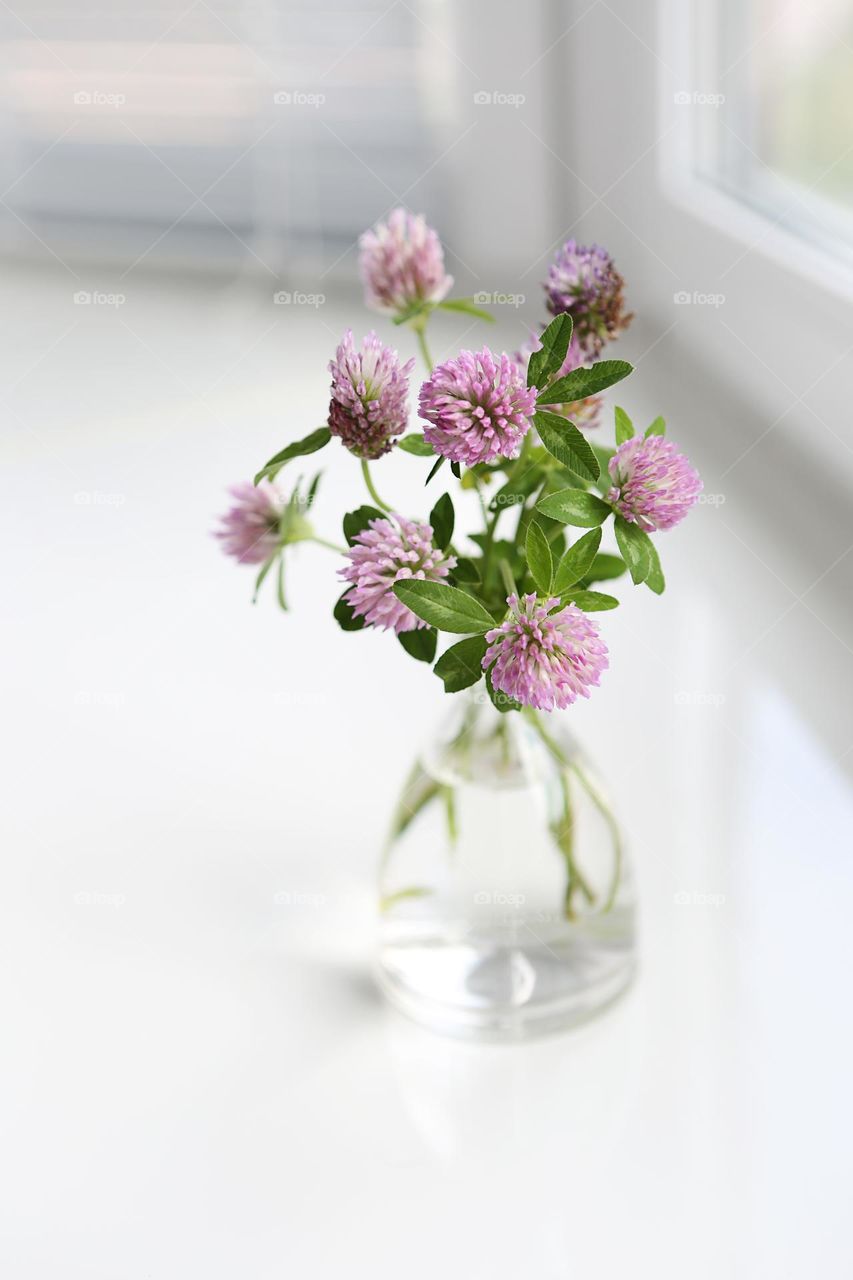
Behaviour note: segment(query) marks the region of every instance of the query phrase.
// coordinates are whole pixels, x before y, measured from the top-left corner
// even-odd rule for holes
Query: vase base
[[[565,930],[567,936],[547,940],[489,935],[479,938],[471,932],[454,942],[447,939],[411,939],[382,947],[377,970],[377,983],[392,1004],[407,1016],[439,1033],[470,1039],[515,1041],[568,1029],[591,1018],[614,1002],[629,986],[636,970],[635,946],[617,931],[594,932],[578,927]]]

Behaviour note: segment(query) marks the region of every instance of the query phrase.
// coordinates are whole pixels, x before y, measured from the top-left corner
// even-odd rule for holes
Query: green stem
[[[517,479],[521,477],[526,469],[530,452],[532,432],[528,432],[525,436],[523,441],[521,450],[513,468],[511,474],[513,479]]]
[[[593,900],[588,887],[578,872],[574,857],[574,815],[572,807],[570,790],[566,773],[561,768],[559,778],[563,804],[563,813],[560,821],[552,825],[552,832],[566,862],[567,876],[564,904],[566,917],[571,920],[576,918],[573,900],[576,888],[580,888],[590,902]]]
[[[434,367],[433,362],[426,338],[426,318],[421,318],[412,325],[416,336],[421,354],[428,371],[431,373]]]
[[[483,560],[482,579],[485,587],[488,583],[488,576],[492,558],[493,546],[497,523],[504,508],[497,506],[489,519],[478,485],[478,493],[484,512],[486,538],[483,548]],[[523,468],[527,465],[530,443],[530,433],[528,432],[523,442],[521,452],[510,474],[515,477],[522,473]]]
[[[570,919],[574,917],[572,902],[574,891],[577,887],[591,906],[595,901],[595,894],[579,867],[574,856],[574,818],[567,774],[561,770],[560,783],[563,800],[563,832],[569,834],[564,846],[564,855],[566,859],[568,876],[566,895],[566,912]]]
[[[378,507],[385,512],[391,512],[393,509],[380,498],[373,483],[367,460],[361,460],[361,466],[362,472],[366,486],[370,495]]]
[[[482,578],[484,587],[487,587],[492,554],[495,530],[499,518],[503,509],[502,507],[497,507],[494,512],[491,518],[486,524],[486,537],[483,549],[483,563]]]
[[[610,888],[602,908],[604,913],[613,907],[620,883],[623,857],[623,849],[620,829],[611,809],[592,781],[581,767],[573,762],[567,762],[567,766],[576,776],[605,820],[611,835],[614,849],[614,871]]]
[[[510,566],[506,559],[501,558],[499,561],[499,569],[504,582],[504,586],[508,596],[517,595],[517,590]]]
[[[340,554],[346,554],[347,549],[320,537],[312,536],[309,541]]]
[[[492,515],[491,520],[487,519],[485,528],[486,539],[483,549],[483,584],[487,583],[497,522],[504,508],[498,506]],[[516,478],[521,475],[527,466],[529,454],[531,433],[528,432],[523,442],[521,451],[510,473],[511,478]],[[523,503],[520,520],[524,518],[524,505]]]
[[[451,847],[455,847],[458,839],[458,830],[456,813],[455,796],[453,788],[446,785],[442,785],[441,789],[444,801],[448,835]]]
[[[523,544],[526,533],[526,526],[535,514],[537,505],[544,493],[547,483],[547,478],[541,485],[535,488],[533,492],[521,505],[516,531],[516,540],[519,544]]]
[[[497,731],[501,741],[501,755],[502,763],[505,769],[509,768],[511,761],[511,755],[509,733],[509,717],[505,715],[501,715]]]
[[[570,795],[566,773],[570,770],[580,775],[580,771],[567,760],[561,748],[542,723],[534,709],[524,708],[525,715],[533,726],[551,755],[561,768],[560,780],[563,802],[565,828],[573,837],[573,826]],[[571,901],[575,885],[591,905],[595,900],[595,895],[582,873],[575,860],[571,840],[561,842],[561,850],[566,861],[569,880],[566,893],[566,911],[569,918],[573,915]],[[621,850],[617,839],[616,843],[617,857],[617,878],[621,862]],[[612,886],[604,910],[608,909],[615,894],[615,890]],[[587,780],[583,779],[591,796],[590,785]],[[595,803],[602,802],[600,795]]]

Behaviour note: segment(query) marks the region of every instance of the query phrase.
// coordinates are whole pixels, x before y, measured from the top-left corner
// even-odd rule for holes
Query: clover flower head
[[[401,366],[396,350],[383,345],[375,333],[368,333],[359,351],[355,349],[351,330],[347,330],[329,366],[332,376],[331,399],[328,418],[329,429],[356,456],[364,460],[374,460],[391,450],[395,437],[405,431],[408,415],[408,378],[414,367],[414,359]]]
[[[355,536],[353,544],[347,552],[348,563],[338,574],[351,585],[344,598],[357,616],[364,616],[366,624],[383,629],[391,629],[398,634],[427,626],[396,597],[392,589],[395,582],[405,579],[442,581],[456,564],[456,558],[443,552],[434,545],[432,526],[393,514],[388,518],[375,518]]]
[[[524,437],[530,428],[535,411],[537,390],[526,386],[525,378],[512,358],[505,354],[497,355],[486,348],[478,353],[463,351],[455,358],[437,366],[430,377],[421,387],[419,402],[420,415],[429,424],[424,430],[424,438],[440,454],[452,461],[471,466],[481,462],[490,462],[499,457],[517,458]]]
[[[601,675],[608,666],[608,652],[596,625],[574,604],[559,607],[559,599],[554,597],[541,601],[532,593],[521,600],[514,593],[506,600],[511,613],[500,626],[485,634],[489,646],[481,664],[489,671],[493,688],[523,704],[541,710],[565,709],[580,696],[588,697],[590,689],[599,684]]]
[[[453,284],[453,278],[445,272],[443,250],[437,233],[427,225],[422,215],[414,215],[401,208],[395,208],[385,222],[380,222],[360,237],[360,269],[367,305],[382,312],[395,314],[421,302],[439,302],[446,296]]]
[[[661,436],[655,435],[647,438],[635,437],[619,446],[608,466],[613,485],[606,498],[625,519],[648,532],[670,529],[680,522],[696,502],[703,487],[699,474],[674,444]]]
[[[599,245],[581,246],[572,238],[562,246],[550,267],[544,287],[549,312],[554,316],[569,312],[574,320],[574,335],[587,355],[598,356],[605,342],[615,337],[629,325],[632,316],[625,311],[624,294],[624,280],[617,270],[610,255]]]
[[[213,535],[221,541],[224,552],[243,564],[261,564],[270,559],[280,545],[281,520],[285,505],[283,497],[272,483],[263,480],[256,486],[248,482],[239,482],[228,489],[235,501],[234,505],[221,517],[219,529]]]

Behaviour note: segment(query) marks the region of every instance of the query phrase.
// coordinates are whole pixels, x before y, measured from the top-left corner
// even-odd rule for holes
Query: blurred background
[[[466,0],[177,2],[0,2],[0,397],[7,590],[2,600],[5,809],[0,919],[2,1017],[10,1039],[0,1111],[7,1164],[0,1229],[15,1280],[212,1276],[302,1274],[432,1277],[454,1257],[458,1274],[618,1275],[650,1258],[659,1276],[849,1275],[849,1088],[853,1049],[844,975],[850,971],[853,558],[853,13],[849,0]],[[356,238],[397,204],[426,215],[441,237],[457,295],[488,295],[496,324],[436,315],[429,335],[437,359],[483,343],[512,352],[545,317],[541,281],[566,238],[606,245],[624,276],[635,322],[611,352],[637,365],[620,398],[637,421],[658,415],[704,475],[705,500],[661,548],[670,588],[661,600],[639,590],[605,621],[613,666],[596,697],[570,715],[612,788],[637,863],[645,927],[642,979],[626,1002],[584,1033],[507,1050],[445,1043],[397,1021],[370,992],[372,876],[393,794],[440,704],[435,681],[386,636],[340,634],[330,616],[339,589],[332,555],[309,547],[294,560],[287,617],[268,598],[251,608],[252,573],[227,563],[210,536],[230,485],[325,418],[329,359],[345,327],[376,331],[413,356],[413,336],[362,308]],[[327,450],[316,517],[319,533],[337,539],[341,514],[361,499],[357,464]],[[389,456],[377,481],[413,514],[428,509],[416,458]]]
[[[293,317],[274,308],[300,305],[299,321],[338,332],[329,311],[309,312],[357,291],[356,243],[359,232],[399,203],[424,214],[440,229],[458,292],[510,295],[497,312],[516,342],[542,317],[540,282],[558,245],[570,235],[605,242],[628,279],[638,319],[633,355],[649,351],[649,373],[691,374],[690,415],[745,477],[757,459],[739,459],[772,423],[761,458],[791,469],[822,467],[835,499],[845,502],[853,471],[846,408],[853,201],[853,15],[846,0],[660,3],[635,16],[617,3],[532,0],[521,19],[501,4],[399,1],[372,11],[359,4],[212,3],[93,6],[39,4],[2,8],[0,235],[8,290],[20,289],[11,323],[15,345],[30,342],[42,376],[52,367],[79,369],[108,330],[111,364],[151,337],[139,317],[152,297],[189,339],[178,313],[191,299],[247,359],[242,325],[256,324],[261,351],[278,348]],[[152,376],[184,375],[171,340],[154,343]],[[52,305],[27,304],[38,288],[54,289]],[[10,401],[32,427],[19,395]]]

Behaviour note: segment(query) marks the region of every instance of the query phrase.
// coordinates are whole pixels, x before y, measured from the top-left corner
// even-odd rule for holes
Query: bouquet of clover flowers
[[[369,627],[392,631],[408,656],[433,665],[447,692],[457,692],[485,678],[489,696],[499,711],[563,709],[598,685],[609,655],[594,614],[617,607],[617,598],[596,588],[628,571],[632,581],[661,594],[665,581],[653,536],[681,522],[701,491],[699,475],[666,435],[660,416],[640,434],[623,408],[615,408],[615,447],[602,446],[589,434],[603,415],[602,393],[633,371],[626,360],[600,358],[603,348],[628,325],[621,278],[605,249],[567,242],[556,255],[544,286],[550,321],[515,354],[465,350],[434,368],[427,343],[427,326],[434,311],[444,309],[492,320],[472,299],[447,297],[452,286],[437,233],[418,218],[399,208],[360,239],[361,269],[367,304],[414,332],[428,372],[418,391],[419,429],[409,430],[409,391],[415,368],[370,332],[358,346],[347,330],[331,362],[331,396],[326,423],[302,439],[288,444],[263,466],[253,481],[233,488],[235,502],[218,531],[226,552],[242,563],[260,566],[255,591],[275,568],[279,603],[285,608],[284,565],[289,548],[300,542],[318,542],[339,553],[343,590],[333,615],[345,632]],[[320,476],[286,494],[274,482],[287,464],[328,447],[334,437],[359,460],[370,503],[356,505],[343,519],[344,549],[317,538],[308,517]],[[454,539],[455,510],[449,491],[436,499],[426,520],[398,511],[381,498],[370,468],[396,448],[422,461],[429,487],[446,464],[459,488],[477,494],[483,526],[465,545]],[[601,552],[602,531],[611,520],[618,554]],[[435,662],[440,633],[452,639]]]

